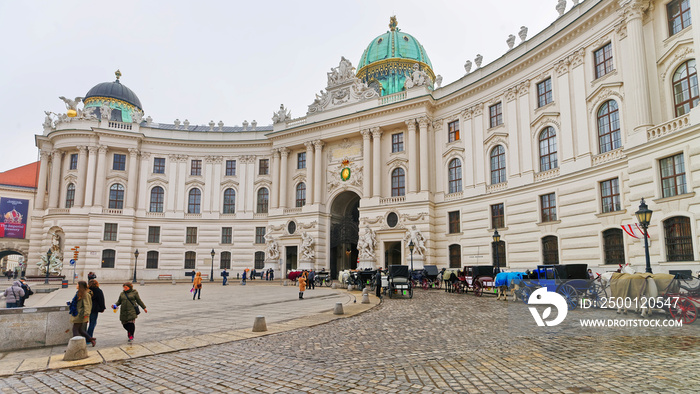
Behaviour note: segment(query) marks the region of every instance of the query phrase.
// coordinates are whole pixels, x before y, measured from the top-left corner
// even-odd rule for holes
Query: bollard
[[[363,293],[362,295],[362,299],[361,303],[364,304],[368,304],[370,303],[369,298],[369,294],[367,293]]]
[[[348,290],[349,291],[353,290],[353,285],[348,285],[347,291]]]
[[[288,281],[285,279],[283,282],[283,286],[288,286]]]
[[[363,295],[368,294],[369,294],[369,289],[368,287],[364,287],[362,293]]]
[[[341,302],[337,302],[335,305],[333,313],[335,315],[342,315],[344,314],[343,307]]]
[[[338,287],[337,283],[332,283],[331,288],[333,289],[337,289]]]
[[[88,357],[86,342],[85,338],[81,336],[76,336],[71,338],[69,342],[66,350],[64,356],[63,361],[74,361],[84,359]]]
[[[172,281],[172,285],[176,285],[177,284],[176,280],[173,279]]]
[[[145,284],[145,280],[142,279],[140,282],[140,286],[144,286]]]
[[[254,325],[252,331],[255,332],[263,332],[267,331],[266,323],[265,321],[265,317],[263,316],[258,316],[255,318]]]

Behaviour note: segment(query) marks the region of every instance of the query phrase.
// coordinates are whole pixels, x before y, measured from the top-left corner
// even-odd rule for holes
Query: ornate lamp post
[[[47,259],[46,260],[46,268],[45,266],[46,273],[45,280],[45,284],[49,284],[49,273],[50,259],[52,254],[52,250],[50,249],[49,249],[46,254]]]
[[[214,281],[213,277],[214,277],[213,269],[213,265],[215,253],[214,249],[212,249],[210,253],[211,255],[211,271],[209,281],[212,282]]]
[[[413,240],[411,240],[409,244],[410,255],[411,261],[410,259],[411,265],[411,272],[413,272],[413,253],[415,246],[413,242]]]
[[[640,225],[644,231],[644,242],[646,262],[646,273],[652,273],[650,262],[649,248],[648,243],[648,232],[647,230],[650,223],[653,211],[649,209],[642,197],[639,208],[635,215]]]
[[[493,237],[492,235],[495,245],[495,265],[496,267],[494,271],[495,273],[499,273],[500,271],[499,256],[499,249],[500,235],[497,230],[496,228],[493,235]]]
[[[137,280],[136,274],[137,270],[137,259],[139,255],[138,249],[136,249],[134,253],[135,258],[134,271],[133,279],[132,283],[134,283],[135,284]]]

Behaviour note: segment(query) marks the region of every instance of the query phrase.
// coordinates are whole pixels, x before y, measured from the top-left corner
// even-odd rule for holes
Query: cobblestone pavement
[[[448,294],[438,291],[417,291],[412,299],[385,299],[381,305],[363,314],[317,326],[202,348],[92,366],[15,375],[0,381],[1,392],[91,392],[295,392],[661,392],[697,392],[700,382],[697,363],[700,358],[700,338],[688,337],[573,337],[569,336],[511,337],[505,327],[507,306],[491,297],[476,298],[471,295]]]

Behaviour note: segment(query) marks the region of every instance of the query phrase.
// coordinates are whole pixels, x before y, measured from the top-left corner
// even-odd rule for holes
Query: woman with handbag
[[[132,342],[134,338],[135,326],[135,321],[140,313],[139,305],[143,308],[144,312],[147,313],[146,305],[142,301],[137,291],[133,289],[133,285],[130,281],[123,284],[123,292],[121,293],[117,302],[112,308],[115,308],[121,305],[120,320],[124,328],[128,334],[128,341]]]
[[[93,336],[96,327],[98,314],[104,312],[106,308],[105,303],[104,295],[103,291],[99,287],[99,282],[95,279],[90,279],[88,283],[89,288],[92,293],[92,307],[89,319],[89,325],[87,331],[88,335]]]
[[[70,310],[73,336],[82,336],[94,347],[96,343],[96,339],[87,333],[84,328],[84,324],[88,322],[92,307],[92,294],[88,287],[87,281],[79,281],[77,287],[78,289],[73,299],[70,303]]]
[[[201,296],[202,282],[201,272],[197,272],[193,282],[193,300],[194,300],[196,296],[199,300]]]
[[[4,292],[4,296],[6,299],[6,308],[15,308],[20,307],[20,303],[21,299],[25,295],[24,291],[21,286],[21,281],[14,281],[11,287],[7,288]]]

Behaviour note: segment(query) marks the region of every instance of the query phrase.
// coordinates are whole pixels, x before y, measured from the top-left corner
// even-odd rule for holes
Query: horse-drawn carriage
[[[518,285],[517,294],[526,304],[533,291],[544,286],[549,291],[558,293],[566,299],[568,309],[571,310],[577,307],[580,299],[584,297],[589,299],[596,306],[600,299],[606,297],[605,290],[598,279],[590,279],[587,270],[587,264],[570,264],[566,265],[538,265],[536,270],[530,272],[527,278],[523,278]]]
[[[390,265],[388,272],[388,294],[390,298],[400,295],[408,295],[411,299],[413,295],[413,290],[410,278],[410,275],[408,266],[402,265]]]
[[[463,270],[446,270],[443,274],[443,279],[446,283],[445,287],[447,292],[466,293],[471,289],[475,296],[482,296],[484,291],[492,291],[494,288],[494,266],[465,266]]]
[[[323,286],[330,287],[332,283],[330,272],[323,270],[318,272],[317,273],[316,271],[314,280],[316,286]]]
[[[419,270],[415,270],[411,272],[411,279],[413,287],[421,287],[424,289],[435,288],[439,289],[441,286],[440,274],[438,269],[436,265],[425,265],[423,269]]]
[[[691,278],[681,278],[677,275],[672,284],[664,292],[663,297],[669,299],[669,305],[668,310],[674,320],[681,321],[684,325],[693,323],[697,317],[697,311],[700,307],[700,280]]]

